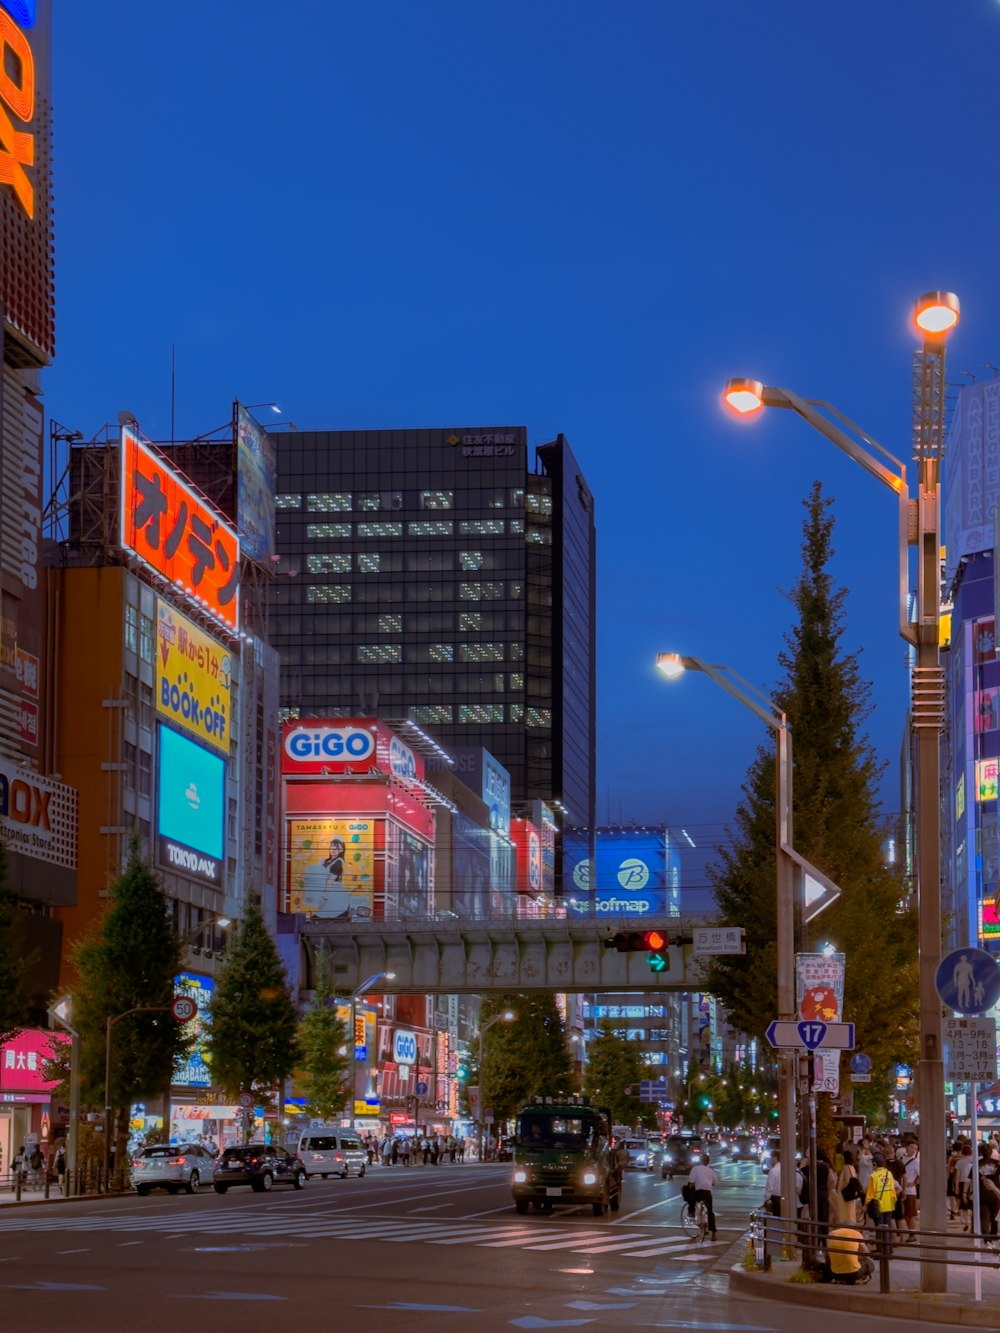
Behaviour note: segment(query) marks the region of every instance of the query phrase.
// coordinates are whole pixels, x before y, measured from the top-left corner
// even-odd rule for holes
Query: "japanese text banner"
[[[121,457],[122,483],[121,544],[232,629],[238,631],[239,543],[235,530],[223,521],[170,467],[128,428],[123,426]]]

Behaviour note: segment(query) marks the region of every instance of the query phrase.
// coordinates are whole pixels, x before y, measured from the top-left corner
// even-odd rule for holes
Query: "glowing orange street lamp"
[[[923,294],[916,302],[914,308],[914,321],[917,327],[925,337],[939,337],[946,334],[957,325],[960,319],[960,300],[955,293],[936,291]]]
[[[734,378],[727,381],[723,395],[724,402],[739,415],[750,415],[760,410],[764,405],[764,386],[760,381],[746,378]]]

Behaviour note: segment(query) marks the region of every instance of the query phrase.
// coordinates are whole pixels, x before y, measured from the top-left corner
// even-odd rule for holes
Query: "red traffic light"
[[[619,952],[643,952],[664,950],[669,944],[669,936],[664,930],[649,930],[644,932],[619,932],[605,940],[605,947],[615,949]]]
[[[645,932],[643,937],[644,947],[651,950],[658,951],[663,949],[669,946],[669,937],[665,932],[658,930],[652,930]]]

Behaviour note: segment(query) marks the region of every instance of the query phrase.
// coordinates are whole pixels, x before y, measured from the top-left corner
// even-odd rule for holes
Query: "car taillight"
[[[167,1164],[180,1166],[186,1164],[186,1157],[183,1156],[168,1160]]]
[[[336,1160],[339,1161],[343,1160],[342,1152],[338,1150],[336,1153]]]

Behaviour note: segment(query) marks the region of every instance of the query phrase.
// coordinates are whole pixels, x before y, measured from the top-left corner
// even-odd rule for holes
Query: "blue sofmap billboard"
[[[568,830],[564,836],[564,896],[569,912],[574,915],[589,915],[592,909],[599,917],[647,916],[660,918],[680,913],[680,877],[678,852],[666,827],[600,828],[595,831],[596,863],[587,856],[587,834]]]

